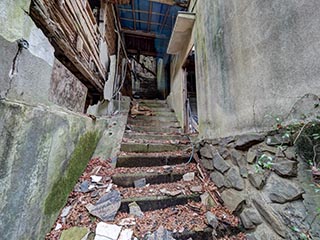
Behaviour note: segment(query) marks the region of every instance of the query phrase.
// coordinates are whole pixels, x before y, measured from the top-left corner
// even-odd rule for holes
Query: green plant
[[[263,172],[265,168],[266,169],[271,169],[273,163],[273,159],[272,157],[265,154],[262,154],[257,160],[255,166],[256,173],[257,172]]]

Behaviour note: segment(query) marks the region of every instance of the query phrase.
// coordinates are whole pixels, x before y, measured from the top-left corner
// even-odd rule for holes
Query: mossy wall
[[[0,228],[1,238],[8,240],[37,239],[44,239],[45,234],[50,230],[60,210],[64,205],[68,195],[85,168],[93,153],[103,131],[109,120],[100,120],[94,121],[90,118],[58,108],[28,105],[23,103],[0,100],[0,162],[1,166],[0,177]]]

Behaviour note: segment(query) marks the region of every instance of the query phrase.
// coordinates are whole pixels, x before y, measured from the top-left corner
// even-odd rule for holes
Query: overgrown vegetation
[[[85,169],[88,162],[93,154],[98,142],[100,138],[100,134],[97,130],[93,132],[88,132],[81,137],[71,157],[68,165],[64,175],[56,182],[54,184],[50,193],[46,199],[45,204],[45,208],[44,212],[47,216],[55,213],[59,211],[59,209],[65,205],[67,198],[69,194],[72,190],[78,179],[81,175]]]

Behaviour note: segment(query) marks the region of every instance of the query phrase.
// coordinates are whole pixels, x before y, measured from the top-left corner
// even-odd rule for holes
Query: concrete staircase
[[[189,201],[200,202],[200,192],[190,190],[192,187],[201,185],[201,182],[196,177],[190,181],[185,181],[182,176],[187,173],[196,172],[196,168],[194,163],[186,164],[190,159],[192,147],[188,137],[184,136],[174,113],[168,106],[165,101],[157,100],[139,100],[139,105],[151,108],[155,115],[149,116],[139,115],[135,117],[129,117],[126,130],[123,139],[121,147],[121,151],[116,164],[116,168],[122,168],[121,173],[112,176],[112,180],[118,187],[122,195],[122,199],[120,211],[125,212],[129,212],[129,204],[133,202],[137,203],[143,212],[150,211],[155,211],[159,209],[174,208],[178,205],[186,205]],[[203,230],[196,232],[188,230],[178,232],[173,236],[177,239],[187,239],[191,236],[193,240],[198,239],[209,239],[210,231]],[[140,182],[146,183],[141,187],[134,186]],[[184,221],[177,225],[184,226]]]

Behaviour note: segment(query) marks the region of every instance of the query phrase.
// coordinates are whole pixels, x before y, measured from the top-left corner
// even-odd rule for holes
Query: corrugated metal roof
[[[165,4],[161,3],[154,0],[132,0],[130,4],[117,6],[121,26],[123,30],[129,30],[136,33],[136,34],[143,33],[147,36],[154,36],[154,47],[156,52],[159,56],[165,54],[167,47],[171,34],[177,15],[178,11],[183,11],[188,1],[186,0],[178,0],[172,1],[173,5]]]

